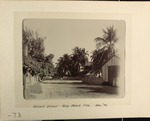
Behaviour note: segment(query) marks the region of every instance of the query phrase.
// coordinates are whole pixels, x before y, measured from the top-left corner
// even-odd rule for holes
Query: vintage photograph
[[[24,19],[22,22],[22,65],[23,81],[22,79],[23,87],[23,95],[24,99],[28,100],[53,99],[63,99],[102,98],[118,98],[120,93],[125,96],[125,76],[124,72],[125,66],[125,45],[126,25],[123,20],[106,20],[84,19],[36,19]]]

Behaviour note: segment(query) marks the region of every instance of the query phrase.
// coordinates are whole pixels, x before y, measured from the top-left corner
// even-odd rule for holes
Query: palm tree
[[[88,55],[88,51],[84,50],[86,49],[84,48],[75,47],[73,50],[72,59],[74,61],[74,65],[78,68],[78,73],[82,67],[82,69],[83,69],[85,65],[88,60],[87,55]]]
[[[102,37],[98,37],[94,39],[96,42],[97,51],[98,50],[109,51],[109,54],[115,54],[115,47],[114,47],[116,42],[118,41],[117,34],[117,30],[113,28],[115,27],[113,26],[109,26],[111,27],[107,27],[105,31],[103,28],[103,33],[104,33]]]
[[[71,60],[70,55],[66,54],[64,54],[63,57],[63,63],[64,71],[67,76],[70,76],[71,75],[70,70],[70,64]]]
[[[62,77],[65,76],[80,76],[81,72],[81,69],[85,70],[84,69],[85,64],[88,60],[87,55],[88,55],[84,48],[75,47],[73,50],[73,53],[71,55],[65,54],[61,57],[58,59],[57,68],[57,72],[58,76]]]
[[[57,76],[62,77],[63,77],[64,73],[63,72],[63,57],[61,57],[57,60],[58,62],[56,64],[57,72]]]
[[[96,50],[93,51],[93,55],[91,57],[93,61],[93,67],[92,71],[96,72],[94,73],[99,73],[100,70],[102,66],[106,61],[108,59],[113,55],[114,55],[116,51],[115,48],[115,44],[118,40],[117,35],[117,30],[113,28],[115,27],[113,26],[109,26],[111,27],[107,27],[105,31],[103,28],[103,35],[102,37],[98,37],[94,39],[96,42]]]
[[[70,62],[71,62],[70,58],[71,60],[70,55],[66,54],[63,55],[63,56],[58,59],[57,68],[57,72],[58,76],[62,77],[66,75],[68,76],[72,75],[70,73]]]

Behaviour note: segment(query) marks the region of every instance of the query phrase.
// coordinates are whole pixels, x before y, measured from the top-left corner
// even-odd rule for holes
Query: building
[[[106,61],[105,62],[102,67],[102,74],[101,75],[104,81],[108,83],[108,84],[113,86],[117,86],[117,81],[119,77],[119,68],[120,70],[119,60],[120,60],[118,56],[114,55],[112,56]]]

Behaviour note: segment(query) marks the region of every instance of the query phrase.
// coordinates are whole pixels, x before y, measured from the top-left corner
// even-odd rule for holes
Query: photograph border
[[[22,78],[22,33],[22,21],[25,19],[32,18],[37,19],[35,18],[46,19],[83,19],[109,20],[124,20],[126,24],[126,27],[125,40],[130,39],[131,39],[131,15],[125,14],[111,14],[105,13],[107,14],[97,13],[64,13],[58,12],[54,13],[46,12],[42,13],[38,12],[16,12],[15,15],[15,63],[16,61],[15,66],[15,72],[19,72],[17,73],[15,73],[15,77],[16,95],[16,106],[19,107],[33,107],[33,105],[38,104],[49,104],[50,101],[52,105],[53,104],[60,104],[60,102],[64,102],[63,101],[68,103],[74,101],[79,103],[83,101],[83,100],[89,103],[93,102],[93,101],[100,102],[105,102],[109,104],[110,105],[116,105],[129,104],[130,100],[130,97],[129,99],[131,92],[130,93],[131,81],[131,72],[130,75],[125,70],[125,77],[126,77],[124,83],[125,81],[124,87],[125,85],[125,95],[123,98],[119,99],[112,98],[104,99],[105,98],[99,99],[62,99],[42,100],[24,100],[24,98],[22,96],[23,92],[21,91],[23,90],[21,86],[19,85],[22,85],[22,81],[20,81]],[[130,67],[126,65],[129,65],[131,61],[131,56],[128,51],[130,50],[131,52],[131,45],[127,45],[129,44],[128,42],[130,41],[125,41],[125,69],[126,70]],[[127,46],[128,48],[127,50],[126,48]],[[96,103],[93,103],[93,104],[94,105]],[[17,44],[17,49],[16,47]]]
[[[149,90],[149,69],[148,67],[150,58],[148,57],[149,51],[149,40],[150,36],[149,32],[150,20],[149,12],[150,8],[150,3],[136,2],[132,3],[124,2],[89,2],[75,2],[71,2],[62,1],[64,2],[48,1],[43,2],[41,1],[33,1],[29,2],[25,1],[16,1],[12,2],[4,1],[0,1],[0,13],[1,17],[0,22],[1,27],[0,28],[2,34],[1,39],[1,59],[0,57],[1,65],[0,81],[1,83],[0,88],[1,96],[0,102],[1,106],[1,120],[44,120],[73,119],[86,119],[107,118],[134,117],[149,117],[149,103],[150,99]],[[126,20],[126,49],[125,72],[125,76],[126,82],[125,86],[126,96],[122,99],[101,99],[97,100],[93,99],[75,100],[70,99],[58,100],[45,100],[27,101],[22,98],[22,79],[21,75],[22,65],[20,58],[21,53],[22,37],[21,38],[22,32],[21,21],[25,18],[29,18],[33,17],[40,18],[59,18],[61,17],[66,18],[66,16],[74,17],[78,17],[79,14],[81,19],[84,17],[89,18],[91,17],[97,19],[107,19]],[[54,104],[60,105],[65,104],[65,105],[78,104],[86,104],[91,105],[91,107],[79,108],[75,107],[69,108],[60,107],[56,108],[42,108],[48,104],[50,106]],[[92,104],[97,104],[101,107],[93,107]],[[41,108],[35,108],[34,109],[34,105],[41,106]]]

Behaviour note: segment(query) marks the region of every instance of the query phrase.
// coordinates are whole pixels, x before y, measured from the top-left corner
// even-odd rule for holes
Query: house
[[[102,74],[101,75],[104,81],[108,83],[108,84],[113,86],[117,86],[117,81],[119,77],[119,71],[120,67],[119,62],[120,60],[118,56],[114,55],[112,56],[107,60],[105,62],[102,66],[102,70],[101,68],[102,72]]]
[[[93,63],[91,62],[87,62],[85,65],[85,71],[87,72],[86,75],[82,78],[82,82],[87,84],[98,85],[102,85],[104,81],[103,78],[99,77],[96,76],[93,72],[91,73],[90,69],[91,71],[91,67]]]
[[[105,60],[101,67],[100,71],[101,72],[97,74],[91,73],[90,72],[86,74],[84,78],[81,80],[85,83],[94,84],[101,84],[106,83],[112,86],[118,86],[118,84],[117,80],[119,80],[119,75],[120,63],[119,65],[120,61],[120,58],[116,55],[112,55],[106,60]],[[85,65],[89,67],[92,65],[92,62],[90,62]]]

